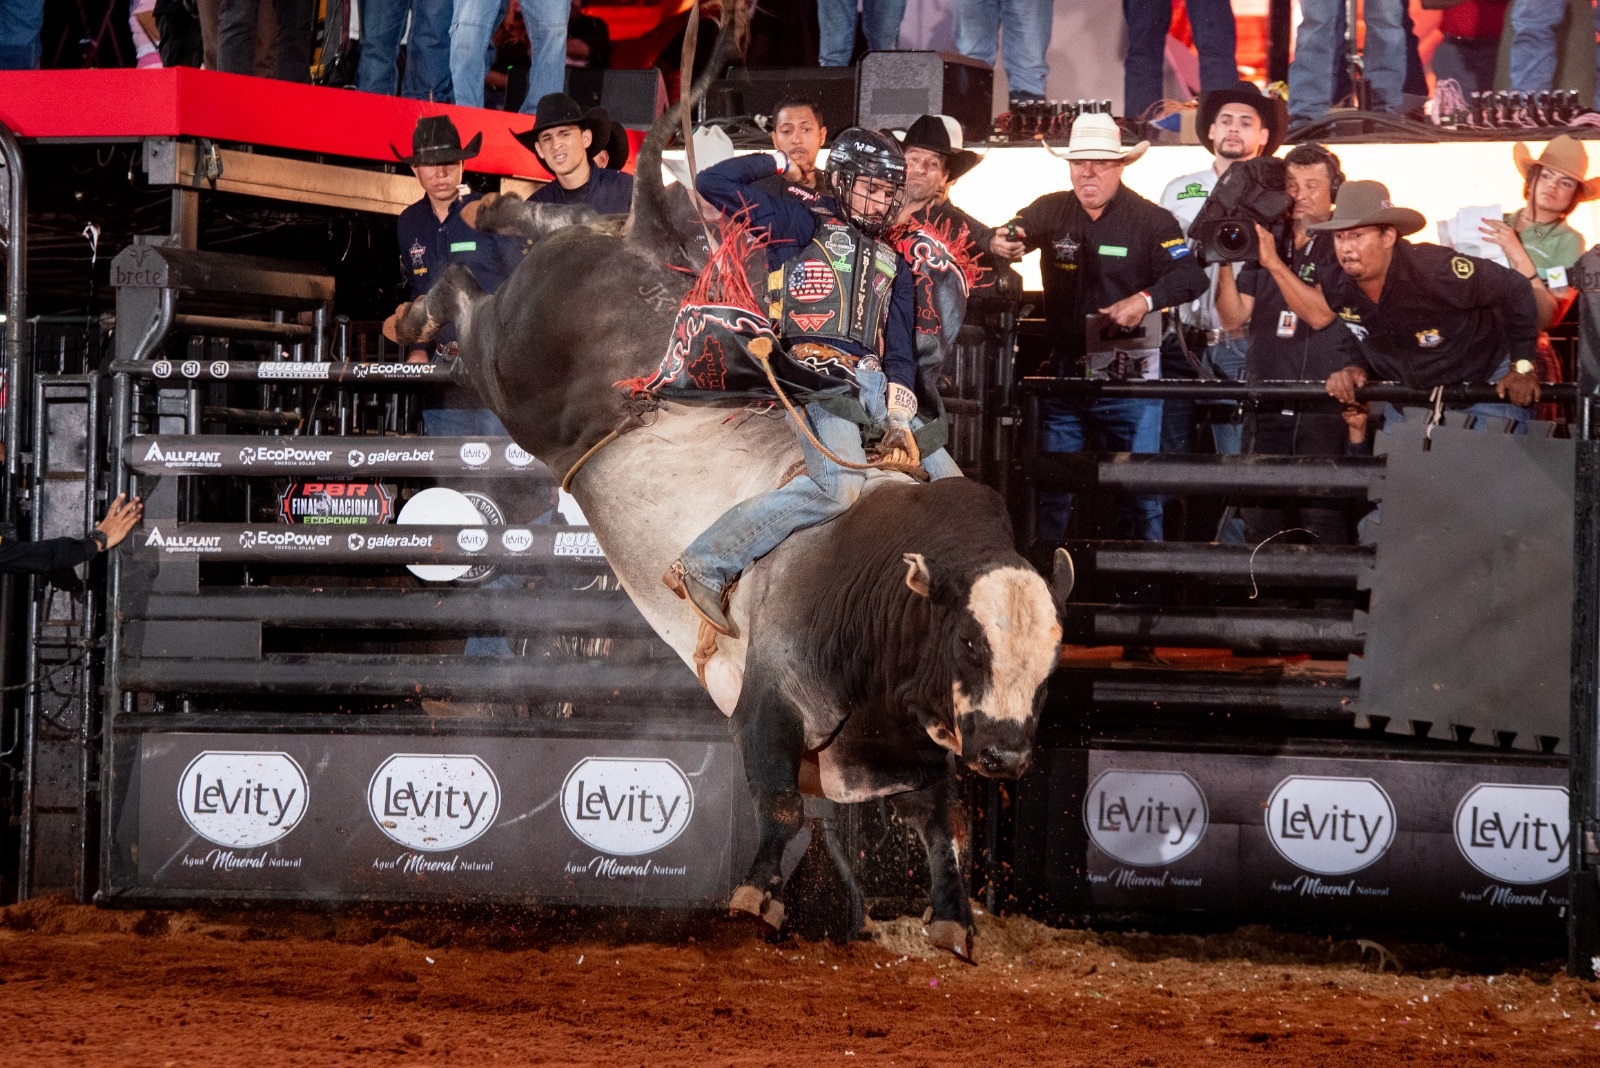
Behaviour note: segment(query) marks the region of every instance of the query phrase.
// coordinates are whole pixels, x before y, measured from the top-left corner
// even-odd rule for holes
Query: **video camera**
[[[1276,157],[1261,157],[1233,163],[1221,176],[1187,232],[1202,264],[1256,260],[1259,252],[1255,224],[1259,223],[1281,242],[1293,201],[1286,191],[1286,165]]]

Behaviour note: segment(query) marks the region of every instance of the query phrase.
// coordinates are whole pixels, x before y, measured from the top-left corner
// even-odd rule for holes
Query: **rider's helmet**
[[[852,127],[840,134],[831,148],[828,165],[832,193],[840,211],[857,227],[870,236],[877,237],[896,221],[903,201],[906,177],[906,167],[902,150],[895,138],[861,127]],[[891,199],[884,216],[878,218],[866,217],[852,209],[850,193],[858,177],[881,179],[893,185]]]

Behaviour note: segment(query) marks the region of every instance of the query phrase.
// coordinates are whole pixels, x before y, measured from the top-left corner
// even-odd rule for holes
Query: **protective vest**
[[[866,236],[853,227],[829,215],[819,216],[817,229],[809,245],[769,275],[769,315],[778,325],[778,334],[787,341],[797,341],[848,338],[871,352],[881,353],[883,329],[889,309],[898,262],[894,247]]]

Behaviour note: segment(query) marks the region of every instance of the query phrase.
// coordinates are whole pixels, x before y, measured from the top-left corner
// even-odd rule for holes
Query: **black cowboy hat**
[[[1269,132],[1268,141],[1261,154],[1270,157],[1282,144],[1288,122],[1286,105],[1283,101],[1262,92],[1250,82],[1240,81],[1234,87],[1204,92],[1200,95],[1194,128],[1208,151],[1214,152],[1214,147],[1206,137],[1220,110],[1228,104],[1242,104],[1255,109]]]
[[[601,151],[608,151],[607,169],[622,171],[628,160],[630,153],[630,143],[625,126],[610,120],[608,111],[602,107],[595,107],[586,112],[585,117],[596,121],[603,132],[595,134],[587,153],[591,161]]]
[[[546,130],[566,126],[576,126],[591,131],[591,148],[597,144],[603,145],[607,132],[608,120],[597,120],[592,112],[586,115],[574,99],[562,93],[551,93],[540,98],[536,107],[535,125],[531,130],[520,133],[513,131],[512,136],[527,149],[538,155],[536,146],[539,135]]]
[[[954,182],[978,164],[982,157],[978,154],[960,147],[962,143],[961,128],[954,119],[941,115],[921,115],[909,128],[902,139],[902,148],[918,147],[945,156],[947,179]]]
[[[391,150],[399,162],[413,166],[442,164],[459,162],[478,156],[483,133],[478,132],[464,148],[457,128],[448,116],[428,116],[419,119],[413,133],[413,150],[411,156],[404,156],[391,144]]]

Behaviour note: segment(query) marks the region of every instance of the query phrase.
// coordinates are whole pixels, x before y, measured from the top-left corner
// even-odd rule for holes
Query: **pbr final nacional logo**
[[[205,751],[189,762],[180,779],[177,800],[183,818],[198,835],[218,846],[240,849],[267,846],[292,832],[306,812],[308,796],[307,778],[298,763],[284,752]]]
[[[1396,828],[1395,810],[1391,799],[1379,784],[1372,779],[1311,776],[1289,776],[1280,782],[1269,797],[1265,819],[1268,838],[1284,858],[1300,869],[1322,875],[1341,875],[1361,871],[1382,857],[1393,842]]]
[[[1570,864],[1571,827],[1568,790],[1558,786],[1480,783],[1467,792],[1456,809],[1453,834],[1458,848],[1473,868],[1502,883],[1522,885],[1536,884],[1567,875]]]
[[[561,811],[568,828],[578,839],[597,850],[615,856],[636,856],[655,852],[676,839],[689,824],[694,806],[693,790],[686,776],[672,760],[656,758],[612,758],[590,757],[579,762],[567,775],[561,790]]]
[[[1085,826],[1094,845],[1121,863],[1144,867],[1169,864],[1188,854],[1198,845],[1208,825],[1208,805],[1199,785],[1186,773],[1108,769],[1097,776],[1086,792],[1084,807]]]
[[[497,779],[487,764],[476,755],[438,754],[393,754],[378,767],[368,785],[369,812],[385,835],[405,847],[430,853],[462,847],[480,837],[492,824],[499,810],[501,794]]]

